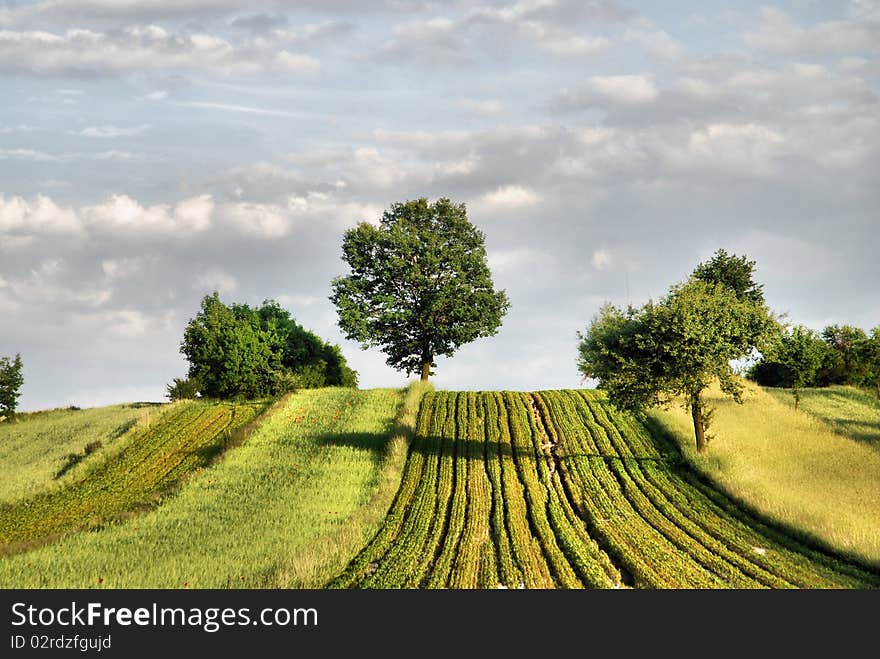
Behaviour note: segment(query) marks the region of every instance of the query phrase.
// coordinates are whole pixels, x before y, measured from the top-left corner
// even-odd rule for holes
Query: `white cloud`
[[[502,250],[492,250],[487,253],[487,260],[491,271],[495,274],[505,275],[510,273],[525,272],[532,272],[536,269],[548,267],[552,261],[548,255],[540,250],[524,247]]]
[[[658,97],[658,91],[653,81],[647,75],[620,75],[618,76],[595,76],[590,79],[590,84],[594,91],[612,102],[628,105],[639,105],[653,102]]]
[[[73,210],[61,208],[50,198],[40,195],[30,201],[18,196],[7,198],[0,194],[0,235],[13,232],[24,234],[47,233],[78,233],[81,229],[81,223]]]
[[[461,109],[468,113],[483,116],[491,116],[501,114],[504,110],[504,106],[500,101],[493,99],[475,100],[477,99],[461,99],[458,104]]]
[[[268,239],[282,237],[290,231],[290,223],[283,208],[270,204],[243,203],[226,204],[222,208],[222,213],[226,220],[242,232]]]
[[[591,263],[596,270],[601,271],[607,268],[612,263],[612,257],[610,252],[606,249],[602,248],[594,251],[591,258]]]
[[[317,72],[320,68],[320,61],[311,56],[297,53],[291,53],[286,50],[282,50],[277,55],[275,59],[282,70],[293,73],[312,73]]]
[[[213,269],[202,273],[197,276],[193,284],[194,289],[200,291],[216,291],[221,294],[232,293],[238,288],[238,280],[232,275],[217,269]]]
[[[506,185],[482,196],[479,201],[484,205],[495,208],[513,209],[533,206],[540,202],[541,198],[534,190],[518,185]]]
[[[77,134],[87,137],[100,138],[111,138],[135,136],[142,134],[150,127],[144,123],[143,125],[128,127],[121,127],[112,125],[90,126],[81,129]]]
[[[757,28],[744,34],[746,43],[754,48],[771,52],[789,54],[812,53],[849,53],[863,51],[877,51],[880,47],[880,20],[865,20],[863,11],[871,15],[870,3],[860,3],[862,6],[853,20],[838,20],[821,22],[810,28],[801,27],[787,13],[772,7],[763,7],[760,12],[760,23]]]
[[[103,203],[82,208],[81,212],[84,222],[95,227],[137,233],[154,231],[165,232],[173,232],[178,230],[200,232],[205,230],[210,225],[214,204],[210,196],[204,195],[184,200],[173,207],[168,204],[160,204],[146,207],[125,194],[115,194]]]
[[[149,70],[202,70],[225,74],[248,74],[269,72],[290,73],[313,72],[319,67],[318,61],[311,56],[289,52],[272,41],[235,44],[217,36],[203,33],[174,33],[155,25],[137,25],[106,32],[98,32],[86,29],[69,29],[60,34],[39,30],[16,31],[0,29],[0,70],[46,74],[79,74],[83,72],[114,73]]]
[[[147,94],[145,97],[147,100],[154,101],[160,101],[164,100],[168,97],[169,93],[167,90],[157,90]]]

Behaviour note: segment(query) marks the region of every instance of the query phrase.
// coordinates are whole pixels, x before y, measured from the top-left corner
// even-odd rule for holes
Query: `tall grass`
[[[825,388],[814,388],[801,390],[799,409],[814,415],[827,423],[840,433],[880,450],[880,403],[874,394],[851,386],[832,386]],[[771,388],[764,389],[781,402],[793,406],[794,402],[790,390]]]
[[[94,587],[175,588],[274,587],[288,585],[320,585],[322,578],[321,558],[310,557],[317,552],[331,562],[343,562],[356,552],[374,520],[382,518],[384,502],[396,489],[398,465],[405,457],[407,439],[388,440],[404,397],[401,391],[330,388],[299,391],[278,404],[244,444],[228,452],[223,460],[194,474],[178,495],[151,512],[95,532],[74,534],[52,545],[23,554],[0,558],[0,587]],[[385,492],[374,503],[374,493]],[[374,511],[360,513],[365,506]],[[351,532],[343,528],[353,523]]]
[[[831,426],[809,413],[794,410],[790,404],[748,382],[744,405],[738,405],[715,389],[707,395],[707,402],[716,408],[711,431],[714,435],[706,455],[698,455],[693,448],[693,432],[690,415],[679,407],[651,412],[648,416],[677,439],[687,460],[729,494],[783,525],[799,530],[834,549],[876,566],[880,564],[880,453],[836,432]]]
[[[102,450],[117,441],[137,423],[145,423],[161,409],[157,406],[138,404],[128,404],[88,409],[60,409],[20,414],[17,422],[0,422],[0,504],[20,501],[63,485],[71,480],[73,473],[96,459],[99,451],[87,454],[86,445],[101,441]],[[62,477],[55,478],[64,470]],[[72,460],[71,455],[79,459]]]
[[[376,478],[369,485],[374,490],[368,501],[353,512],[345,522],[330,533],[316,539],[291,554],[288,566],[278,573],[277,587],[310,588],[322,587],[343,568],[380,528],[399,488],[410,444],[413,438],[421,400],[424,394],[433,388],[431,384],[418,381],[412,383],[406,392],[393,429],[386,444]]]

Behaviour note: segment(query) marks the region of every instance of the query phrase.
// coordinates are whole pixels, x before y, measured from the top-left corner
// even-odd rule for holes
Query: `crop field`
[[[262,403],[240,404],[191,401],[170,405],[154,422],[134,427],[109,448],[100,451],[88,467],[65,486],[0,506],[0,552],[9,553],[71,531],[98,526],[119,515],[154,503],[187,473],[208,463],[235,430],[248,422],[266,406]]]
[[[425,394],[400,488],[382,528],[330,585],[339,588],[579,588],[583,587],[694,588],[880,587],[880,574],[815,549],[750,514],[696,476],[671,441],[654,438],[634,416],[614,412],[600,393],[593,391],[554,391],[533,393],[440,391]]]
[[[409,438],[397,412],[405,412],[403,424],[413,426],[422,390],[415,386],[408,393],[390,389],[362,390],[339,388],[303,390],[282,398],[249,426],[250,434],[242,444],[225,452],[222,459],[192,473],[176,494],[148,512],[116,521],[92,532],[72,533],[54,543],[0,559],[0,588],[240,588],[319,587],[345,567],[381,525],[401,479]],[[136,451],[141,461],[159,468],[186,454],[178,452],[196,427],[219,429],[231,421],[232,405],[204,406],[189,404],[164,418],[172,432],[173,444],[151,443]],[[102,497],[102,486],[133,485],[154,472],[122,454],[126,467],[98,473],[80,486],[83,495]],[[69,518],[93,508],[71,493],[64,500],[56,499],[40,513]],[[235,405],[233,421],[255,416],[257,406]],[[137,493],[124,488],[126,501],[144,496],[146,487],[139,487]],[[32,528],[41,516],[25,514]]]
[[[75,472],[88,464],[97,453],[86,454],[86,446],[105,447],[116,441],[138,423],[146,423],[162,409],[159,404],[128,404],[88,409],[59,409],[20,414],[17,423],[0,423],[0,464],[3,470],[0,480],[0,504],[10,503],[59,486],[69,480]]]
[[[875,394],[850,386],[837,385],[825,388],[807,388],[801,390],[799,409],[815,416],[827,423],[838,432],[880,450],[880,403]],[[781,402],[793,405],[793,398],[789,389],[763,388]]]

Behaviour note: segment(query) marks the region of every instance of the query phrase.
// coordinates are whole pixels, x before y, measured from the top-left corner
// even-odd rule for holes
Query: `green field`
[[[831,426],[836,431],[880,450],[880,403],[875,394],[850,386],[832,386],[825,388],[807,388],[800,391],[799,409],[814,415]],[[773,388],[763,388],[781,402],[793,406],[794,399],[790,390]]]
[[[107,447],[120,438],[137,423],[148,423],[151,418],[160,413],[161,406],[157,404],[130,404],[80,410],[72,409],[61,409],[19,414],[16,423],[0,423],[0,462],[4,475],[0,482],[0,505],[30,497],[69,481],[76,471],[83,468],[96,457],[96,453],[86,456],[85,447],[92,442],[100,442],[103,447]]]
[[[99,451],[86,470],[77,474],[74,480],[59,488],[0,506],[0,552],[9,553],[75,530],[96,527],[124,513],[155,503],[189,472],[208,463],[235,431],[250,421],[266,406],[262,403],[235,404],[197,401],[175,403],[164,410],[154,422],[132,428],[110,447]]]
[[[739,405],[715,389],[707,395],[707,402],[716,409],[710,431],[714,435],[707,456],[699,456],[693,449],[693,431],[690,415],[679,406],[651,412],[650,418],[677,440],[689,462],[720,488],[768,518],[805,533],[836,551],[843,552],[875,566],[880,564],[880,453],[863,441],[856,441],[805,410],[794,411],[790,392],[770,392],[747,382],[744,405]],[[863,410],[851,403],[847,406],[856,418],[870,418],[870,406]],[[819,390],[810,395],[812,401],[820,400],[827,392]],[[831,389],[827,394],[833,402],[839,393]]]
[[[533,393],[442,392],[426,393],[400,490],[382,529],[332,584],[336,587],[389,588],[499,588],[657,587],[662,588],[879,587],[880,575],[814,549],[754,517],[698,478],[671,443],[653,438],[633,416],[614,412],[600,393],[592,391],[556,391]]]
[[[93,532],[76,533],[50,545],[21,554],[0,558],[0,587],[86,587],[181,588],[272,587],[292,585],[320,585],[343,567],[379,526],[398,485],[408,442],[392,425],[405,397],[400,390],[327,389],[298,391],[273,406],[243,445],[228,451],[219,462],[192,475],[179,493],[154,510]],[[412,418],[420,389],[407,401]],[[155,463],[160,456],[154,448],[142,457]],[[92,492],[99,490],[98,481],[85,482]],[[182,438],[185,424],[170,435]],[[69,504],[74,511],[81,503],[71,497]],[[117,471],[117,479],[128,482],[128,476]]]
[[[319,588],[764,588],[880,588],[880,571],[866,566],[871,557],[810,530],[807,516],[787,520],[761,508],[749,489],[735,487],[746,472],[776,500],[793,487],[805,510],[865,529],[876,523],[880,455],[754,387],[745,407],[719,408],[708,459],[690,456],[687,417],[675,411],[660,413],[646,427],[639,418],[615,411],[601,392],[585,390],[528,393],[428,391],[417,383],[408,390],[327,388],[290,393],[258,417],[266,403],[185,402],[160,407],[78,464],[57,485],[0,507],[0,528],[7,556],[0,556],[0,588]],[[40,464],[39,451],[23,457],[14,451],[5,465]],[[762,468],[743,471],[736,464],[746,455]],[[53,468],[41,467],[42,481],[53,482]],[[755,433],[770,424],[774,442]],[[854,512],[841,509],[847,496],[856,501]],[[859,561],[818,548],[831,545]],[[831,480],[807,483],[806,473]],[[68,437],[65,451],[82,448]]]

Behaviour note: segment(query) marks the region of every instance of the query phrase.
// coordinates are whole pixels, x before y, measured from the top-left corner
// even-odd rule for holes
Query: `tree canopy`
[[[0,416],[8,420],[14,420],[18,401],[24,381],[22,370],[23,366],[20,354],[16,354],[14,358],[6,357],[0,358]]]
[[[352,272],[333,279],[331,301],[337,306],[340,327],[347,338],[360,342],[363,348],[378,346],[386,353],[388,365],[407,373],[420,372],[422,380],[428,380],[437,355],[450,356],[462,345],[496,333],[509,306],[505,291],[495,291],[487,261],[483,234],[469,222],[464,205],[442,198],[431,204],[425,198],[392,204],[384,214],[378,227],[365,222],[346,232],[342,246],[343,258]]]
[[[296,323],[289,313],[273,300],[266,300],[259,309],[237,303],[227,307],[215,292],[203,298],[199,312],[186,326],[180,349],[190,363],[189,377],[197,382],[201,395],[224,398],[255,398],[278,393],[298,387],[313,387],[329,385],[357,386],[357,373],[348,367],[338,347],[328,344]],[[180,393],[179,384],[174,393]]]
[[[701,393],[717,379],[723,391],[741,403],[742,386],[736,378],[731,362],[748,356],[755,350],[767,346],[778,328],[774,318],[765,305],[748,292],[761,291],[750,278],[733,286],[723,279],[696,275],[708,271],[700,265],[686,282],[671,287],[667,295],[656,302],[651,301],[639,308],[629,307],[625,311],[607,303],[593,319],[585,333],[580,335],[578,368],[584,376],[597,379],[599,388],[607,391],[611,402],[618,408],[639,411],[683,396],[692,414],[697,449],[704,452],[707,439],[706,430],[711,412],[705,408]],[[743,262],[739,257],[727,257],[732,261]]]

